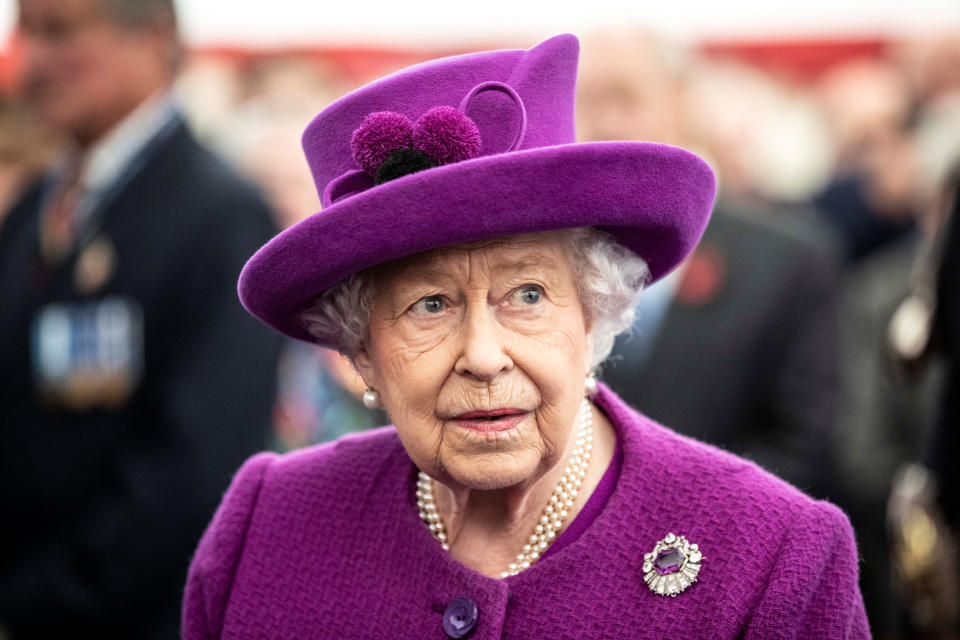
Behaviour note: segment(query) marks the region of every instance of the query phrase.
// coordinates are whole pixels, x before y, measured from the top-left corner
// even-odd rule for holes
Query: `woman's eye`
[[[415,312],[429,314],[434,314],[442,312],[445,308],[445,304],[442,297],[438,295],[424,297],[415,303],[413,309]]]
[[[537,285],[526,285],[521,287],[515,292],[514,296],[520,304],[529,305],[534,305],[539,303],[542,299],[543,295],[543,291],[541,287]]]

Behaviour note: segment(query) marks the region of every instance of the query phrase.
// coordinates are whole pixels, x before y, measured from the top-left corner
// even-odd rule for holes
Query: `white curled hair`
[[[592,369],[596,369],[610,355],[616,336],[632,327],[639,297],[650,276],[647,262],[621,245],[610,235],[588,226],[564,230],[577,280],[579,297],[590,324],[593,341]],[[351,359],[364,347],[373,304],[374,280],[370,269],[356,273],[325,291],[301,317],[307,330],[319,343],[336,349]]]

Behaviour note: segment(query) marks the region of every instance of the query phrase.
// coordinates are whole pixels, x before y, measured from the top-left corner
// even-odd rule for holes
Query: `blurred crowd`
[[[189,553],[237,465],[257,448],[292,449],[336,438],[349,428],[382,425],[387,417],[363,407],[361,381],[339,354],[274,338],[243,315],[233,291],[242,261],[273,234],[321,208],[298,138],[314,114],[364,81],[438,52],[302,51],[203,51],[183,56],[169,1],[135,3],[143,14],[115,9],[124,2],[21,0],[18,45],[23,51],[19,80],[0,97],[0,439],[0,508],[11,523],[0,530],[0,638],[36,637],[78,620],[107,637],[168,637]],[[745,455],[814,496],[836,502],[852,517],[861,551],[862,589],[876,638],[955,637],[960,633],[960,481],[952,455],[959,454],[957,187],[960,164],[960,34],[935,34],[887,44],[876,54],[844,57],[802,76],[670,40],[656,33],[626,29],[582,35],[577,127],[582,140],[640,139],[684,146],[707,158],[719,178],[719,200],[703,241],[683,267],[645,292],[633,332],[620,340],[601,377],[629,403],[674,429]],[[108,176],[98,183],[94,160],[113,154],[124,161],[102,163]],[[149,618],[154,634],[130,631]]]

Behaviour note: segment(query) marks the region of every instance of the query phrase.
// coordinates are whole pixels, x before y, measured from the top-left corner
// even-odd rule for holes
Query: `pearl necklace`
[[[515,575],[533,564],[555,539],[574,504],[586,474],[593,448],[593,422],[590,404],[584,397],[579,412],[579,429],[574,451],[561,479],[552,494],[528,542],[516,558],[500,575],[504,577]],[[449,550],[447,534],[435,504],[431,478],[421,471],[418,475],[416,496],[419,515],[444,550]]]

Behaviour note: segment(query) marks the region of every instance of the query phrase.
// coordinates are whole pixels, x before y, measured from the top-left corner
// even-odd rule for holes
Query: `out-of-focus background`
[[[954,0],[813,0],[791,4],[756,0],[640,2],[395,2],[331,3],[179,0],[176,6],[186,54],[175,81],[175,98],[195,135],[229,165],[255,183],[272,209],[276,228],[288,227],[321,208],[298,142],[309,119],[345,92],[401,67],[435,57],[493,48],[527,48],[553,34],[570,31],[582,38],[577,127],[582,140],[637,139],[677,144],[703,155],[718,174],[720,193],[714,218],[700,247],[678,272],[646,293],[633,335],[620,341],[602,377],[629,402],[670,427],[746,455],[815,496],[837,502],[852,518],[862,553],[862,591],[876,638],[956,637],[960,615],[954,506],[940,497],[960,492],[948,470],[960,426],[943,415],[953,363],[935,324],[938,308],[953,304],[937,288],[960,159],[960,5]],[[357,401],[363,385],[338,355],[293,342],[284,346],[269,386],[277,391],[263,445],[290,450],[384,421]],[[64,134],[48,126],[22,98],[29,38],[17,27],[23,2],[0,3],[0,33],[7,34],[0,50],[0,235],[7,213],[62,156]]]

